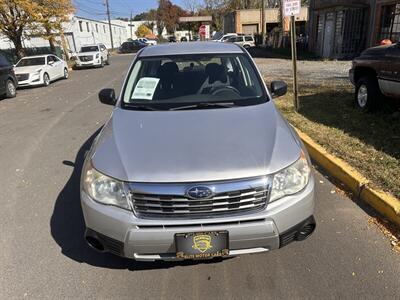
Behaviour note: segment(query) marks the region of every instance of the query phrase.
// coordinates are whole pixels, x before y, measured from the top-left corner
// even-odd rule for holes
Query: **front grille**
[[[219,184],[206,184],[206,186],[211,186],[217,191],[211,198],[203,199],[192,199],[183,194],[159,194],[145,193],[135,190],[131,192],[131,200],[135,212],[139,217],[152,218],[208,218],[216,216],[228,216],[252,211],[264,210],[268,202],[269,190],[270,184],[265,180],[258,179],[250,184],[248,180],[241,184],[241,182],[230,183],[229,187],[234,189],[228,191],[220,192]],[[179,190],[186,190],[186,188],[182,188]],[[162,187],[157,188],[158,192]]]
[[[80,61],[87,62],[91,61],[93,60],[93,56],[79,56]]]
[[[29,74],[27,73],[23,73],[25,74],[17,74],[16,77],[18,81],[24,81],[29,79]]]

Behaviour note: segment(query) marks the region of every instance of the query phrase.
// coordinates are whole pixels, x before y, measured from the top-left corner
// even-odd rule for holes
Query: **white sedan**
[[[29,86],[34,86],[41,85],[48,86],[50,82],[61,78],[67,79],[69,75],[68,71],[68,67],[67,63],[63,60],[54,55],[50,54],[48,55],[44,55],[24,57],[16,64],[14,69],[18,83],[18,87]]]
[[[146,38],[139,38],[138,40],[143,43],[149,45],[157,45],[157,41],[152,39],[151,40]]]

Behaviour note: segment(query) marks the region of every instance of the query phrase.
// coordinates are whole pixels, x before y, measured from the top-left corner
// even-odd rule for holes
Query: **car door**
[[[6,91],[6,87],[5,87],[7,76],[8,78],[8,70],[9,66],[5,58],[1,55],[0,56],[0,95],[3,95]]]
[[[400,98],[400,42],[391,46],[387,49],[385,57],[387,62],[384,67],[386,69],[382,71],[382,79],[380,83],[381,88],[383,93],[387,95],[395,97]]]
[[[56,75],[54,76],[57,78],[63,77],[64,73],[64,67],[63,63],[58,57],[53,55],[54,64],[55,72]]]
[[[57,78],[57,69],[55,63],[54,57],[52,55],[48,55],[50,56],[47,56],[47,72],[50,78],[50,80],[55,80],[53,79]]]

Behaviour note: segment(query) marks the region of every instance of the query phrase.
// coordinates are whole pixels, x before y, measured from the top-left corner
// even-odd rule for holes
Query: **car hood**
[[[385,51],[391,46],[389,45],[380,45],[382,46],[378,46],[370,48],[369,48],[362,52],[361,56],[371,56],[369,55],[377,56],[385,54]]]
[[[273,103],[269,102],[264,104],[242,107],[214,109],[175,111],[135,111],[116,108],[97,139],[91,153],[92,163],[95,168],[105,174],[123,181],[161,183],[172,182],[201,182],[254,177],[274,173],[291,164],[299,158],[301,149],[300,144],[294,137],[286,122],[276,109]]]
[[[99,53],[100,52],[82,52],[78,53],[78,56],[93,56]]]
[[[44,67],[44,65],[40,66],[36,65],[34,66],[16,67],[14,68],[15,74],[33,73],[40,69]]]

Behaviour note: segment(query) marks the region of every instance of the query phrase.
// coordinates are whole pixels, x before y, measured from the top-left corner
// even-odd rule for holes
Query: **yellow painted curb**
[[[384,192],[379,190],[373,189],[370,185],[368,180],[356,170],[349,165],[349,164],[329,153],[321,146],[314,141],[306,134],[296,128],[295,129],[306,147],[311,157],[332,176],[342,182],[354,193],[360,197],[364,201],[368,203],[379,212],[400,226],[400,200],[390,194]]]

